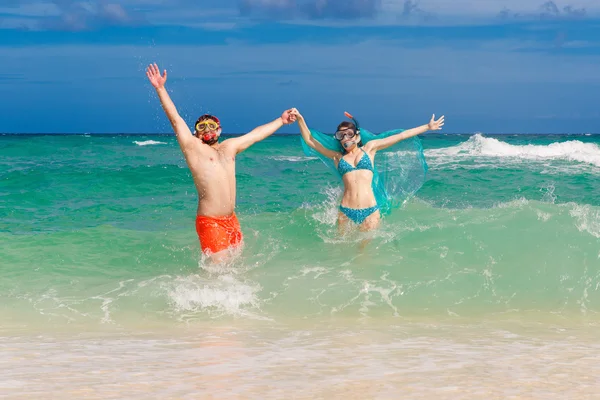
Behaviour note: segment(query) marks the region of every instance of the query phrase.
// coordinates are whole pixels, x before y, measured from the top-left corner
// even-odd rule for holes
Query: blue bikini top
[[[364,153],[363,155],[355,167],[342,158],[340,160],[338,164],[338,171],[342,176],[349,172],[362,169],[367,170],[373,171],[373,166],[371,161],[369,157],[365,151],[361,149]]]

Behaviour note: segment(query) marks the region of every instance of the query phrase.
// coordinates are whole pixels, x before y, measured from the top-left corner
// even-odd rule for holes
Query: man
[[[236,192],[235,156],[256,143],[271,135],[284,125],[293,123],[296,117],[291,114],[291,110],[285,111],[281,117],[267,124],[258,127],[243,136],[232,138],[219,142],[221,127],[219,119],[211,115],[205,114],[196,121],[194,135],[179,114],[165,88],[167,77],[167,70],[162,76],[157,64],[148,66],[146,73],[149,80],[156,90],[164,110],[172,126],[193,178],[199,197],[196,221],[196,228],[202,250],[216,262],[224,261],[228,253],[224,251],[241,246],[243,237],[235,212]]]

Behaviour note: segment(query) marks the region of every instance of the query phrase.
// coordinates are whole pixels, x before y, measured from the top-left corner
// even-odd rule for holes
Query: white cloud
[[[465,16],[469,15],[478,16],[495,16],[504,9],[508,9],[516,13],[529,14],[538,14],[543,11],[542,7],[548,0],[454,0],[450,1],[446,0],[412,0],[417,3],[418,7],[423,10],[441,15],[450,16]],[[585,8],[588,12],[595,13],[600,12],[600,1],[594,0],[555,0],[553,1],[560,11],[569,6],[576,9]],[[385,12],[391,12],[397,14],[402,13],[406,0],[382,0],[382,10]]]
[[[14,18],[29,17],[28,28],[37,29],[83,30],[105,25],[131,23],[137,19],[116,0],[79,1],[73,0],[29,1],[10,1],[0,8],[0,14],[5,14],[9,17],[0,18],[0,24],[5,25],[9,24],[14,25]]]
[[[394,24],[423,23],[464,24],[501,17],[508,18],[538,19],[542,18],[551,19],[575,18],[600,15],[600,1],[596,0],[429,0],[266,0],[240,0],[240,9],[244,14],[276,18],[286,21],[301,21],[305,22],[324,21],[316,23],[339,24],[341,20],[346,24],[360,21],[371,20],[371,24],[378,22]]]
[[[92,29],[98,26],[138,22],[154,25],[166,24],[188,26],[206,26],[210,29],[231,29],[247,23],[256,17],[275,19],[289,23],[338,26],[409,25],[471,25],[484,24],[503,19],[572,19],[584,17],[592,18],[600,16],[600,0],[354,0],[221,0],[217,2],[210,0],[47,0],[4,0],[0,8],[0,14],[9,15],[0,19],[0,26],[9,27],[25,26],[46,29]],[[31,18],[30,22],[24,23],[22,18]]]

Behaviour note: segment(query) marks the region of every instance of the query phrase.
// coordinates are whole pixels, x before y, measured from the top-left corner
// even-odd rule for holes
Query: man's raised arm
[[[267,138],[279,129],[284,125],[290,124],[296,121],[296,115],[291,114],[292,108],[283,112],[283,114],[278,118],[269,123],[257,127],[250,132],[240,137],[229,139],[230,144],[234,147],[236,154],[238,154],[245,150],[252,145]]]
[[[179,114],[166,89],[165,85],[167,78],[167,71],[164,69],[164,75],[161,76],[160,71],[157,65],[153,64],[147,68],[146,74],[150,82],[156,90],[162,106],[170,122],[175,133],[181,149],[185,151],[189,146],[193,144],[193,137],[189,128],[183,119]]]

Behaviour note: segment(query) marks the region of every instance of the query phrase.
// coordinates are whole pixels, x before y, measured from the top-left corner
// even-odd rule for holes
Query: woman
[[[305,152],[309,155],[314,155],[311,149],[334,162],[332,166],[341,177],[344,187],[344,192],[338,214],[338,225],[340,232],[347,232],[351,222],[359,226],[360,231],[368,231],[378,228],[383,211],[389,212],[391,200],[386,185],[375,166],[374,159],[378,151],[389,148],[402,141],[426,132],[440,130],[444,124],[444,116],[435,121],[435,114],[429,123],[412,129],[391,131],[376,136],[365,130],[361,130],[357,121],[349,113],[344,114],[354,122],[343,122],[338,125],[334,139],[317,131],[309,129],[303,117],[296,109],[292,109],[292,114],[296,116],[299,125]],[[426,169],[426,165],[423,160],[423,176]]]

